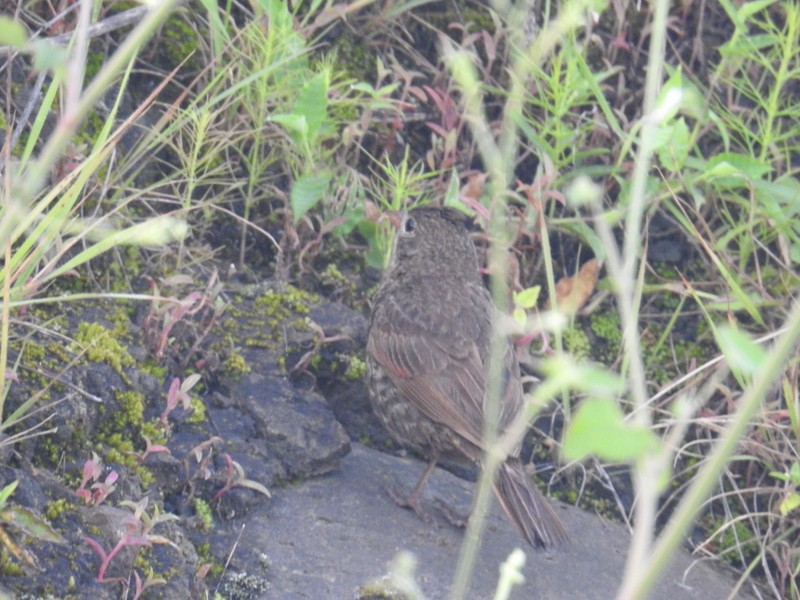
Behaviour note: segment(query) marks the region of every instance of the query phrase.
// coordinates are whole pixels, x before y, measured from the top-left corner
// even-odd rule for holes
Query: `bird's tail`
[[[555,546],[567,541],[567,534],[556,513],[547,500],[532,483],[519,459],[511,456],[500,468],[494,485],[494,489],[501,505],[510,519],[531,546],[545,548]]]

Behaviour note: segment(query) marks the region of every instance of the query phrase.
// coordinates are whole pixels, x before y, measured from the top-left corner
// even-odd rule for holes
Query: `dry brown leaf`
[[[381,216],[382,212],[380,208],[370,200],[365,200],[364,212],[365,220],[373,223],[377,223]]]
[[[592,259],[583,265],[575,276],[565,277],[558,281],[555,286],[555,294],[559,311],[569,315],[575,315],[583,307],[594,292],[599,277],[600,264],[596,259]],[[550,302],[548,301],[546,309],[550,309]]]
[[[460,189],[460,198],[467,198],[476,202],[479,201],[484,189],[486,178],[487,180],[487,173],[479,172],[469,176],[466,184]]]

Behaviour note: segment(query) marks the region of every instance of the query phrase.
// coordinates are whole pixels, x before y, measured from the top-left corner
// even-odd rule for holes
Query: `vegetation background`
[[[281,1],[41,2],[6,2],[0,24],[2,131],[0,227],[0,451],[9,470],[28,465],[51,473],[72,495],[29,506],[16,494],[20,470],[6,471],[0,496],[1,579],[31,590],[54,585],[36,565],[71,534],[68,516],[77,503],[99,510],[109,498],[128,512],[122,536],[105,544],[84,536],[87,559],[74,559],[70,582],[78,589],[90,580],[133,599],[157,593],[169,578],[148,550],[179,545],[159,529],[174,520],[144,460],[175,448],[176,414],[195,415],[199,422],[219,371],[245,373],[240,338],[217,334],[232,289],[268,279],[276,283],[263,302],[289,311],[272,319],[294,320],[312,293],[343,302],[363,313],[391,243],[379,214],[423,203],[448,203],[474,214],[483,232],[475,237],[486,258],[487,281],[509,318],[498,323],[499,333],[513,332],[530,371],[545,377],[530,393],[526,418],[498,440],[477,499],[485,498],[493,461],[533,424],[551,492],[573,503],[612,515],[630,525],[634,540],[619,598],[641,598],[677,545],[722,558],[740,570],[740,585],[757,583],[764,597],[797,598],[800,407],[798,392],[800,214],[800,4],[791,0],[695,2],[461,2]],[[64,382],[85,361],[104,362],[135,392],[134,367],[156,379],[160,402],[117,393],[114,427],[80,430],[68,399],[87,390]],[[211,506],[239,487],[262,499],[270,493],[231,456],[216,449],[221,483],[191,505],[190,516],[213,527]],[[322,379],[324,349],[338,340],[313,322],[301,351],[279,363],[285,376]],[[224,566],[201,556],[190,570],[195,594],[211,598]],[[462,597],[482,524],[471,519],[452,596]],[[138,558],[119,575],[107,575],[126,551]],[[214,439],[195,454],[209,472]],[[354,352],[344,365],[354,379],[363,365]],[[134,336],[143,354],[125,351]]]

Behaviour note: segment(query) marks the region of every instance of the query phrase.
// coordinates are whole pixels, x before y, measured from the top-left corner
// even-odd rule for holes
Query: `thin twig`
[[[148,6],[144,5],[116,14],[89,26],[86,31],[86,37],[89,39],[103,35],[129,25],[139,22],[142,18],[149,10]],[[30,42],[42,40],[57,45],[66,45],[72,38],[75,32],[72,31],[50,37],[42,36],[34,36]],[[6,46],[0,46],[0,57],[16,54],[19,49]]]

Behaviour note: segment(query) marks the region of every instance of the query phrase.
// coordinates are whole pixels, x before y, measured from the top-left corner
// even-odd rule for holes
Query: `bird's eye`
[[[413,233],[415,231],[416,223],[414,219],[410,217],[407,217],[403,225],[403,229],[404,233],[409,234]]]

